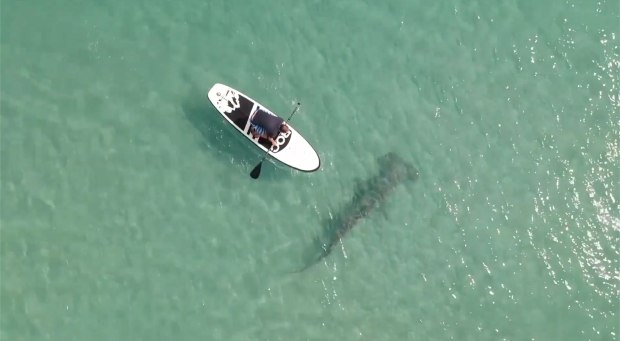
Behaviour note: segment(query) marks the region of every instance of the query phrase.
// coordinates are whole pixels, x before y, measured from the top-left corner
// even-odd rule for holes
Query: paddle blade
[[[262,165],[262,161],[251,171],[250,175],[253,179],[257,179],[259,177],[261,170]]]

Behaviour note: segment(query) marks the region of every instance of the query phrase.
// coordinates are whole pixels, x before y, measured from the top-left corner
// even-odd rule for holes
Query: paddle
[[[267,151],[260,161],[254,168],[251,172],[250,175],[253,179],[257,179],[260,175],[262,164],[269,152],[270,148],[267,148]],[[288,118],[285,122],[286,123],[290,122],[289,121],[297,111],[300,107],[300,103],[298,102],[295,108]]]

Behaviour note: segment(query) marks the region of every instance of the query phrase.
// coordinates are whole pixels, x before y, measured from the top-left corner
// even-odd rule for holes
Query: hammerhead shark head
[[[345,205],[342,210],[330,219],[325,226],[323,235],[316,238],[314,243],[321,246],[322,252],[310,263],[305,266],[301,271],[305,270],[328,256],[345,235],[349,231],[372,211],[385,201],[390,193],[400,184],[406,181],[413,181],[417,179],[418,173],[414,166],[408,163],[391,151],[377,159],[380,167],[378,174],[364,181],[357,184],[354,194],[350,202]]]

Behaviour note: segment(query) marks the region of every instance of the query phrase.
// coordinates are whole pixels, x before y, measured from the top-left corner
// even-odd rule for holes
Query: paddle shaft
[[[295,109],[293,111],[285,122],[286,123],[288,123],[295,113],[296,113],[300,106],[300,102],[299,101],[296,105]]]

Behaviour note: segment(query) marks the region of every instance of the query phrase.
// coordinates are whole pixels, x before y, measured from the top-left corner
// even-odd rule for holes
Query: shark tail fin
[[[323,245],[321,253],[319,254],[313,259],[302,267],[302,268],[293,272],[297,273],[300,273],[315,265],[325,258],[329,255],[330,251],[325,245]]]

